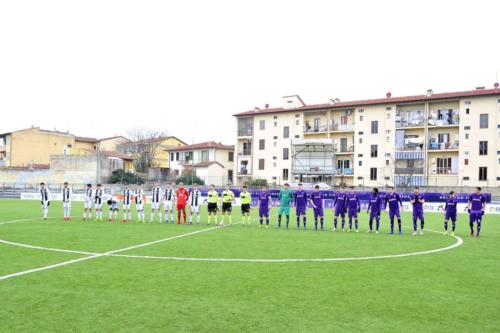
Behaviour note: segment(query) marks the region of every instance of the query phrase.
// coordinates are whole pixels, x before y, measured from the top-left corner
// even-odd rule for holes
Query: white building
[[[211,141],[172,148],[169,148],[170,158],[170,166],[171,174],[176,175],[186,175],[195,174],[204,181],[206,185],[211,184],[219,186],[234,182],[234,147]]]

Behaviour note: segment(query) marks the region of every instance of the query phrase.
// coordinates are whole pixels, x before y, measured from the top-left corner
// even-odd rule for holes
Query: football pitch
[[[239,208],[234,208],[232,225],[222,228],[206,225],[206,210],[202,210],[202,225],[145,224],[113,222],[81,222],[82,204],[73,202],[72,221],[63,221],[61,202],[52,202],[48,221],[42,221],[39,203],[35,201],[0,200],[0,331],[6,332],[318,332],[500,332],[500,220],[498,215],[485,215],[480,239],[469,237],[468,216],[460,214],[455,237],[442,235],[443,214],[426,213],[426,233],[422,236],[411,236],[411,212],[403,212],[403,235],[390,235],[387,213],[382,214],[380,234],[368,233],[367,214],[360,214],[360,233],[332,232],[332,211],[326,210],[326,232],[315,231],[312,216],[308,215],[308,230],[296,230],[294,213],[288,230],[277,228],[276,210],[272,209],[270,229],[258,228],[257,210],[253,208],[251,225],[241,226]],[[145,219],[150,219],[148,204]]]

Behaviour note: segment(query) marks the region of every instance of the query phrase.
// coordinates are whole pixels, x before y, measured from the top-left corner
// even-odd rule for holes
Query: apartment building
[[[389,93],[383,98],[342,102],[335,98],[324,104],[306,105],[299,96],[284,96],[282,107],[274,108],[266,107],[235,114],[237,124],[236,153],[237,184],[242,184],[250,178],[266,179],[269,183],[282,183],[286,181],[325,181],[337,185],[341,184],[361,186],[500,186],[500,88],[496,82],[492,89],[480,87],[473,90],[447,93],[434,93],[431,89],[422,95],[394,97]]]
[[[234,147],[230,145],[225,145],[219,142],[210,141],[200,143],[170,148],[168,151],[170,156],[170,163],[171,175],[179,176],[184,175],[195,174],[207,184],[212,184],[219,186],[234,182]]]
[[[110,155],[117,150],[117,146],[129,141],[126,137],[117,136],[100,139],[76,136],[68,132],[64,132],[55,130],[47,130],[36,127],[32,127],[15,131],[0,134],[0,167],[27,167],[35,165],[42,165],[49,166],[52,156],[65,155],[82,155],[93,154],[98,149],[103,152],[109,152]]]

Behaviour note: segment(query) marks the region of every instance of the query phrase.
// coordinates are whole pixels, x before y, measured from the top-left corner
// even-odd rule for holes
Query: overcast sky
[[[233,143],[235,134],[233,114],[269,103],[279,107],[283,95],[299,94],[307,104],[324,103],[335,97],[345,100],[383,97],[390,90],[394,96],[423,93],[431,87],[436,92],[472,89],[477,86],[491,87],[500,74],[500,3],[496,1],[417,1],[245,1],[89,1],[0,1],[0,133],[36,125],[48,129],[68,130],[79,135],[100,137],[126,133],[129,128],[139,126],[165,130],[189,142],[211,140]]]

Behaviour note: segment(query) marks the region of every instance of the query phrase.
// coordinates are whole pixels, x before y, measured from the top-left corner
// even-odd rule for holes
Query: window
[[[289,176],[289,170],[287,169],[283,169],[283,177],[282,177],[284,181],[288,180]]]
[[[283,129],[283,136],[286,140],[287,137],[288,139],[290,135],[290,131],[289,126],[284,126]]]
[[[465,101],[464,104],[467,105],[471,105],[471,101]]]
[[[377,168],[370,168],[370,180],[374,181],[377,180]]]
[[[295,138],[298,139],[300,138],[300,135],[295,135]]]
[[[296,119],[297,118],[300,118],[300,114],[295,114]]]
[[[296,126],[299,126],[300,124],[300,120],[298,119],[297,118],[295,122]]]
[[[466,108],[466,113],[467,115],[470,114],[470,109],[468,108]]]
[[[466,133],[465,135],[465,139],[469,139],[469,133]]]
[[[275,142],[277,141],[273,142],[273,146],[276,147],[277,147],[277,142]]]
[[[265,139],[260,139],[259,142],[259,150],[264,150],[265,148]]]
[[[386,142],[390,142],[390,138],[388,135],[386,138]]]
[[[371,145],[371,157],[373,158],[378,157],[378,145]]]
[[[437,168],[436,173],[439,174],[447,174],[451,173],[451,167],[452,161],[451,157],[445,157],[441,158],[437,158]]]
[[[283,148],[283,160],[288,160],[289,158],[289,148]]]
[[[359,120],[362,121],[363,121],[363,117],[364,119],[363,115],[360,115]]]
[[[347,138],[341,138],[340,141],[340,151],[342,152],[346,152],[348,151],[347,146],[348,143]]]
[[[277,160],[277,156],[273,156],[273,160]]]
[[[391,132],[391,130],[386,130],[386,134],[390,134]]]
[[[488,114],[480,114],[480,128],[488,128]]]
[[[263,159],[259,159],[259,164],[258,162],[259,168],[259,170],[264,170],[265,162],[265,160]]]
[[[260,120],[259,125],[259,129],[261,130],[265,130],[265,120]]]
[[[362,131],[360,131],[359,130],[358,135],[362,135],[365,133]]]
[[[276,168],[277,164],[276,162],[273,162],[273,167]]]
[[[472,128],[469,126],[464,126],[464,130],[469,130]]]
[[[275,115],[274,117],[273,115],[273,119],[277,120],[278,118],[279,117]]]
[[[193,160],[193,153],[192,151],[190,152],[186,152],[185,155],[185,162],[191,162],[189,161]]]
[[[358,157],[363,157],[363,154],[358,154]]]
[[[233,162],[234,160],[234,152],[230,151],[228,153],[228,160],[229,162]]]
[[[360,159],[358,162],[358,166],[362,167],[360,166],[362,166],[362,162]]]
[[[463,179],[464,180],[468,181],[469,179],[469,177],[468,176],[464,176]]]
[[[464,165],[469,165],[469,159],[467,158],[465,159],[464,160]]]
[[[176,159],[174,160],[179,161],[180,153],[178,152],[176,152]]]
[[[170,156],[171,161],[174,161],[174,153],[171,153]]]
[[[233,181],[233,170],[229,169],[228,172],[228,180],[231,184]]]
[[[278,136],[273,136],[273,139],[276,140],[278,139]]]
[[[386,160],[386,165],[389,165],[390,163],[390,161],[388,160]]]
[[[363,142],[363,138],[359,138],[359,143],[362,144]]]
[[[479,155],[488,155],[488,141],[480,141],[479,144]]]
[[[386,107],[387,112],[388,111],[392,109],[391,107]]]
[[[359,113],[363,113],[364,111],[364,109],[360,108],[358,111]],[[499,102],[500,104],[500,99]]]
[[[209,151],[207,150],[202,150],[201,153],[201,162],[205,162],[209,160]]]
[[[373,134],[377,134],[378,132],[378,121],[372,121],[371,124],[371,133]]]
[[[385,153],[385,157],[391,157],[391,153]]]
[[[278,126],[278,122],[276,120],[274,123],[274,127],[277,127]]]
[[[390,119],[391,115],[390,113],[387,113],[387,119]]]
[[[487,179],[487,167],[479,167],[479,181],[486,181]]]

